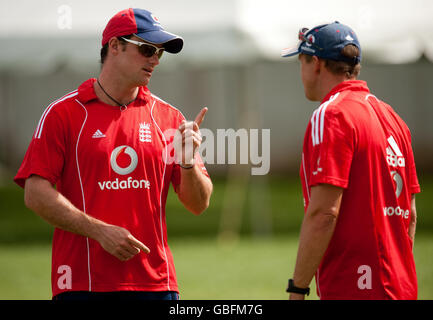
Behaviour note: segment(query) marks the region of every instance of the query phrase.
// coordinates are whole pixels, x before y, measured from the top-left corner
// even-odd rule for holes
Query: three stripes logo
[[[405,167],[405,159],[393,136],[391,134],[387,140],[389,144],[389,145],[386,149],[387,157],[387,161],[388,165],[389,165],[396,168],[399,167]]]
[[[106,137],[105,133],[104,135],[99,129],[95,131],[95,132],[92,136],[92,138],[96,139],[97,138],[102,138]]]
[[[312,130],[311,131],[312,142],[313,146],[319,145],[319,144],[323,142],[325,115],[326,110],[329,104],[335,100],[339,95],[339,93],[335,94],[336,95],[331,96],[329,100],[323,103],[319,108],[315,110],[311,119]]]

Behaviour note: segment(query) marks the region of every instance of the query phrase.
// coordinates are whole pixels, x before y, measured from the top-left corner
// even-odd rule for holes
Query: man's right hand
[[[108,224],[100,220],[94,218],[75,207],[72,203],[55,189],[48,180],[37,175],[33,175],[26,180],[25,187],[25,203],[28,208],[32,210],[42,218],[55,227],[87,237],[91,238],[99,242],[105,250],[122,261],[126,261],[130,259],[140,252],[140,250],[146,253],[150,252],[149,248],[138,240],[127,230],[118,226]]]
[[[107,224],[103,224],[98,227],[99,229],[95,238],[105,250],[117,258],[122,261],[126,261],[132,258],[140,252],[140,250],[145,253],[149,253],[150,249],[141,242],[134,237],[127,229],[118,226]]]

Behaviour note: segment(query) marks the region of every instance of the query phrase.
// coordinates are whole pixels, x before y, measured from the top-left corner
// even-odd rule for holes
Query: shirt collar
[[[90,78],[81,84],[78,88],[78,98],[82,103],[86,103],[93,100],[98,99],[94,89],[94,83],[96,82],[96,78]],[[144,86],[140,86],[139,89],[138,94],[136,100],[141,100],[145,102],[149,100],[150,92],[148,88]]]
[[[365,81],[357,80],[350,80],[348,81],[344,81],[335,86],[325,97],[322,102],[323,103],[329,100],[332,95],[334,95],[339,92],[347,90],[354,91],[361,91],[370,92],[366,82]]]

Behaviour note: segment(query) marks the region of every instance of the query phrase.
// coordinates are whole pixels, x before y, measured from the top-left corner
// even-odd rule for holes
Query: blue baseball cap
[[[302,53],[316,56],[323,59],[328,59],[338,61],[343,61],[351,63],[359,63],[361,60],[361,47],[355,32],[349,27],[336,21],[332,23],[320,25],[311,29],[305,28],[300,29],[298,36],[299,40],[298,45],[292,48],[283,49],[281,55],[283,57],[287,57],[296,55]],[[359,51],[359,55],[353,59],[344,56],[341,52],[344,47],[350,44],[356,46]]]
[[[181,51],[183,47],[183,39],[175,34],[165,31],[158,19],[150,12],[146,10],[129,8],[121,11],[111,18],[103,32],[102,45],[103,46],[113,37],[118,37],[133,34],[146,41],[155,44],[162,44],[166,52],[177,53]]]

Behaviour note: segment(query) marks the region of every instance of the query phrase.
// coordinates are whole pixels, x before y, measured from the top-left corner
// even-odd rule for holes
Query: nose
[[[160,65],[159,64],[159,59],[156,53],[149,58],[149,62],[154,66]]]

